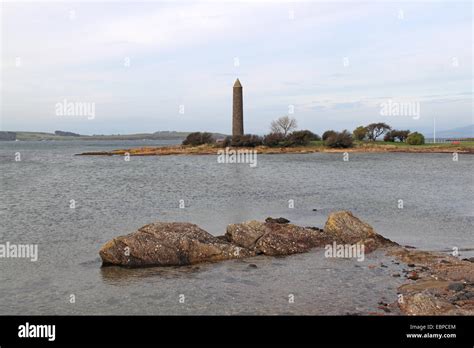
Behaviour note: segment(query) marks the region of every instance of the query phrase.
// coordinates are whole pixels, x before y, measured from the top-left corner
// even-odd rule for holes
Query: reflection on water
[[[207,267],[203,264],[198,265],[194,265],[178,267],[157,267],[135,268],[128,268],[113,266],[100,267],[100,273],[104,282],[114,285],[121,285],[131,283],[136,281],[140,281],[145,278],[154,277],[173,279],[179,277],[188,277],[194,273],[199,272],[201,269]]]

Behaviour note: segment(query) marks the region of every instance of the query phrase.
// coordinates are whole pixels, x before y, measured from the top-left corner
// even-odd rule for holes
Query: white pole
[[[436,143],[436,129],[435,116],[433,119],[433,143]]]

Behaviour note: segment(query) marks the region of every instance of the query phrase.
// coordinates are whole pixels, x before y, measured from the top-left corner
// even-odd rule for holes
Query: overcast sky
[[[2,5],[1,130],[55,131],[64,130],[88,134],[132,133],[165,130],[231,132],[232,85],[237,76],[243,84],[245,132],[261,134],[268,132],[271,120],[289,113],[292,104],[300,128],[320,133],[329,128],[339,130],[382,120],[398,128],[429,131],[435,117],[438,130],[473,124],[472,79],[472,1],[404,2],[341,2],[283,3],[279,2],[237,3],[179,1],[175,2],[51,3],[6,3]],[[380,115],[381,104],[388,100],[420,103],[420,117]],[[95,117],[56,115],[56,104],[65,101],[95,103]],[[180,113],[180,105],[184,105],[184,113]]]

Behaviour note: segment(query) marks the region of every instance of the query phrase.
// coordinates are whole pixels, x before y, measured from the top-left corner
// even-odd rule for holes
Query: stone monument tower
[[[244,135],[243,120],[243,99],[242,86],[238,78],[234,83],[233,90],[233,104],[232,127],[232,136],[240,135]]]

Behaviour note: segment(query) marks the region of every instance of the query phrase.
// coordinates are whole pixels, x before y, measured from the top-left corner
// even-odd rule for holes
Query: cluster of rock
[[[403,313],[410,315],[474,315],[474,263],[468,259],[463,260],[449,255],[418,250],[411,250],[404,248],[395,248],[389,251],[389,255],[407,264],[410,269],[406,277],[414,281],[403,284],[397,289],[400,295],[397,305]]]
[[[401,246],[376,233],[372,227],[346,210],[330,214],[324,228],[296,226],[283,218],[267,218],[265,222],[253,221],[228,225],[225,235],[215,237],[193,223],[157,222],[142,227],[133,233],[112,239],[101,248],[100,255],[104,265],[115,265],[129,267],[162,266],[181,266],[199,263],[251,257],[257,255],[279,256],[306,252],[313,248],[322,247],[334,243],[348,245],[363,244],[365,254],[383,247],[389,256],[408,266],[404,271],[407,282],[398,288],[398,298],[391,304],[384,303],[383,310],[390,313],[394,307],[399,312],[410,315],[474,315],[474,260],[464,260],[448,255],[416,250]],[[400,277],[399,273],[391,275]]]
[[[291,224],[284,218],[273,219],[269,218],[264,222],[254,220],[242,223],[228,225],[225,235],[215,237],[192,223],[160,222],[149,224],[128,235],[115,238],[104,245],[99,252],[104,265],[117,265],[131,267],[156,266],[176,266],[249,257],[260,254],[272,256],[293,254],[306,252],[315,247],[321,247],[334,242],[344,244],[351,244],[362,243],[365,247],[365,252],[369,252],[383,246],[392,246],[397,244],[376,233],[371,226],[356,217],[347,211],[334,212],[329,216],[324,229],[309,227],[303,227]]]

